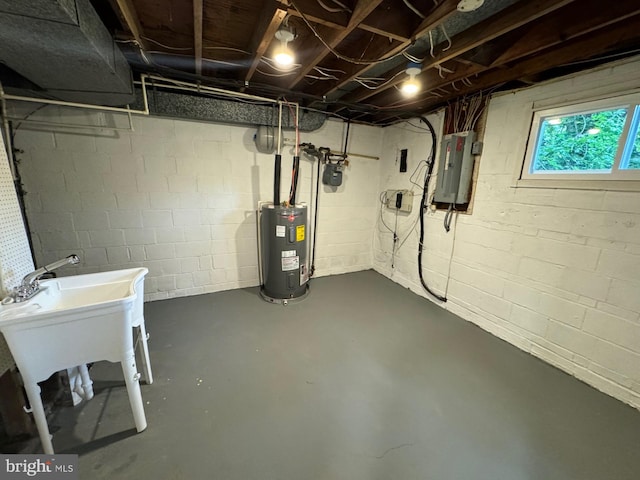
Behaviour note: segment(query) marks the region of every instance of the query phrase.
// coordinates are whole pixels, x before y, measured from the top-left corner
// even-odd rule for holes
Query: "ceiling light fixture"
[[[420,91],[421,87],[421,82],[415,77],[422,71],[422,67],[420,64],[411,62],[407,66],[406,73],[409,77],[409,79],[405,80],[402,85],[400,89],[404,96],[410,97],[414,96]]]
[[[287,44],[295,38],[295,35],[291,28],[283,23],[275,34],[275,38],[280,42],[273,52],[273,59],[278,67],[282,69],[289,69],[293,66],[295,59],[294,52]]]
[[[457,6],[457,10],[465,13],[474,11],[480,8],[483,4],[485,0],[460,0]]]

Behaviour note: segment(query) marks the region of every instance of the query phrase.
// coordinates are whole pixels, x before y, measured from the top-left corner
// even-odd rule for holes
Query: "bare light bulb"
[[[279,46],[275,48],[273,54],[273,58],[277,65],[284,68],[288,68],[292,66],[294,62],[294,58],[293,51],[288,47],[287,43],[283,41]]]
[[[295,59],[292,49],[288,47],[288,42],[292,41],[295,37],[294,33],[287,26],[283,26],[275,33],[275,38],[280,42],[273,52],[273,59],[278,67],[284,70],[288,70],[293,66]]]
[[[410,64],[409,68],[406,69],[406,72],[409,77],[402,85],[400,89],[403,95],[407,97],[411,97],[416,95],[420,91],[421,87],[421,83],[416,77],[421,71],[421,67],[417,64]]]
[[[406,97],[411,97],[417,94],[421,87],[420,82],[413,76],[404,82],[401,87],[401,91]]]

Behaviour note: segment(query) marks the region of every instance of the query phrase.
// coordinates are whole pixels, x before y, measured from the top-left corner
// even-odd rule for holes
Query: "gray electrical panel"
[[[472,154],[472,147],[475,140],[475,132],[469,131],[456,133],[444,136],[441,145],[436,188],[433,200],[437,202],[453,204],[461,204],[468,203],[474,164],[474,158]]]

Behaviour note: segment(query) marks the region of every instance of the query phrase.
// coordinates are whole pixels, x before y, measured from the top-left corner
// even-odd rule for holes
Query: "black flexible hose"
[[[428,293],[440,301],[446,302],[447,298],[438,294],[431,290],[423,278],[422,261],[423,246],[425,226],[424,217],[427,206],[427,201],[429,182],[434,168],[436,155],[437,139],[434,128],[430,122],[424,117],[420,117],[420,120],[425,123],[431,133],[432,147],[428,164],[428,169],[425,178],[422,197],[420,205],[420,236],[418,246],[418,271],[420,280],[423,287]]]
[[[310,277],[313,277],[315,270],[315,259],[317,231],[318,206],[319,194],[320,173],[321,169],[321,160],[318,154],[317,161],[316,184],[316,195],[314,209],[314,219],[312,251],[312,258],[310,272]]]

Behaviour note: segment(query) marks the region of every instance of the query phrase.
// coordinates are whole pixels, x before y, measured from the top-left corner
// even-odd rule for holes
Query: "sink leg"
[[[144,319],[143,319],[139,326],[139,336],[142,349],[142,360],[145,376],[145,380],[148,385],[153,384],[153,377],[150,363],[148,346],[147,341],[147,335],[145,326]]]
[[[33,414],[43,449],[45,454],[54,454],[52,442],[40,393],[42,391],[36,382],[27,382],[25,378],[24,387],[31,406],[31,410]]]
[[[137,431],[142,432],[147,426],[139,382],[140,374],[137,372],[134,351],[132,350],[125,354],[121,363],[127,389],[129,400],[132,410]]]
[[[78,367],[82,381],[82,386],[85,396],[85,400],[89,400],[93,398],[94,394],[93,387],[92,388],[93,383],[90,377],[87,365],[83,364]]]

